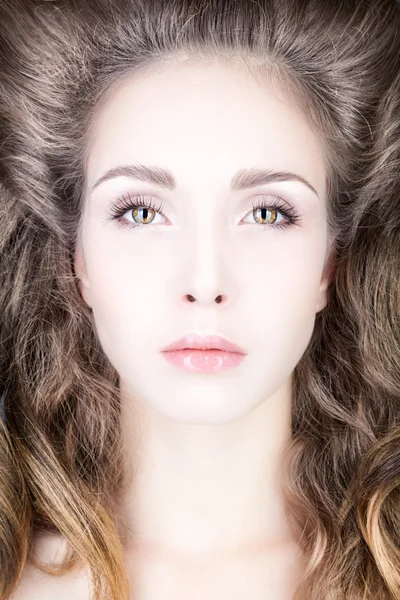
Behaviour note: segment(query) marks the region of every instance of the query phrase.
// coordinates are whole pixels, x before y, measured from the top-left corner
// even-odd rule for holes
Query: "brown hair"
[[[293,375],[292,439],[286,453],[288,514],[300,543],[306,573],[294,600],[400,600],[400,336],[399,317],[400,207],[400,6],[393,0],[215,0],[201,3],[194,0],[1,0],[0,7],[0,392],[4,390],[4,418],[0,428],[0,599],[7,599],[16,587],[31,549],[34,532],[42,528],[59,530],[72,548],[59,572],[84,564],[91,569],[96,599],[128,600],[129,586],[124,567],[123,542],[117,524],[116,498],[123,483],[120,438],[118,376],[100,347],[91,311],[81,298],[72,262],[82,214],[85,167],[91,123],[95,110],[122,77],[180,56],[217,60],[242,58],[258,77],[275,75],[284,83],[326,144],[329,160],[328,226],[334,235],[334,260],[328,306],[317,314],[312,338]]]

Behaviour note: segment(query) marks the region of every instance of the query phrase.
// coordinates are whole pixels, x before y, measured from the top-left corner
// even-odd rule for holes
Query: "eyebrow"
[[[101,183],[114,178],[123,176],[158,185],[173,191],[177,185],[176,180],[172,173],[167,169],[161,167],[145,165],[123,165],[112,168],[102,175],[92,187],[90,192],[93,192]],[[252,168],[246,168],[238,171],[232,178],[230,188],[231,191],[237,191],[246,189],[273,182],[288,181],[299,181],[305,185],[319,197],[316,190],[306,179],[299,175],[292,172],[284,171],[274,171],[266,169]]]

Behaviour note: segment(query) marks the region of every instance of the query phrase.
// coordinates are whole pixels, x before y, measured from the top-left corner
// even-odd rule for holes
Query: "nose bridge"
[[[186,286],[190,293],[198,300],[213,301],[216,296],[225,293],[227,269],[227,228],[228,220],[226,215],[220,215],[216,205],[211,206],[205,201],[202,205],[200,201],[196,205],[197,209],[191,213],[190,221],[185,242],[185,252],[187,252],[187,275]]]

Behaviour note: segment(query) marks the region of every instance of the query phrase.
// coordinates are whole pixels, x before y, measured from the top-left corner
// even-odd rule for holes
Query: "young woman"
[[[399,297],[400,229],[400,6],[392,0],[253,0],[200,2],[185,0],[2,0],[0,43],[0,377],[2,397],[0,463],[0,599],[159,600],[187,598],[273,600],[395,600],[400,598],[400,358]]]

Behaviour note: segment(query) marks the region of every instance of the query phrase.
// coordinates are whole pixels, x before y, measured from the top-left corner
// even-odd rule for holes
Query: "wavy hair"
[[[95,599],[128,600],[130,583],[125,571],[122,533],[118,526],[117,498],[124,482],[120,433],[119,378],[100,346],[90,308],[82,301],[73,262],[84,202],[85,168],[94,114],[122,78],[178,57],[244,61],[257,77],[278,77],[326,145],[329,168],[328,224],[335,241],[328,305],[317,314],[311,340],[293,376],[292,437],[284,455],[288,517],[298,539],[305,570],[294,600],[400,600],[400,5],[394,0],[144,0],[0,0],[0,389],[5,401],[0,422],[0,599],[7,600],[16,588],[28,557],[47,573],[64,573],[84,564],[91,570]],[[33,553],[33,536],[38,530],[56,530],[68,541],[69,552],[58,565],[43,564]]]

